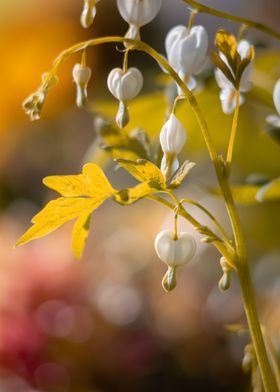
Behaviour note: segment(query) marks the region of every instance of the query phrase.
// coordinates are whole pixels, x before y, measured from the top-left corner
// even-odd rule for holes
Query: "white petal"
[[[193,237],[187,233],[183,232],[178,234],[178,239],[174,241],[174,233],[168,230],[164,230],[158,234],[155,240],[155,249],[159,258],[166,263],[169,267],[178,267],[186,263],[191,260],[194,255],[196,248],[196,243]]]
[[[181,122],[180,122],[172,112],[168,121],[164,124],[160,133],[160,142],[163,152],[170,154],[178,155],[184,146],[186,139],[186,134],[185,129]]]
[[[270,115],[266,117],[266,121],[271,125],[276,128],[280,128],[280,117],[277,115]]]
[[[280,115],[280,78],[276,83],[274,88],[273,95],[273,99],[275,107],[279,115]]]
[[[233,88],[232,84],[226,77],[223,72],[219,69],[215,69],[215,78],[218,85],[221,89],[231,89]]]
[[[238,45],[237,48],[237,50],[241,58],[242,59],[246,58],[250,49],[252,45],[246,40],[241,40]]]
[[[152,21],[160,10],[162,4],[162,0],[117,0],[117,6],[120,13],[122,17],[127,23],[135,25],[139,27],[144,25]]]
[[[225,114],[230,114],[234,112],[236,105],[236,94],[235,90],[231,89],[222,89],[220,93],[220,98],[222,106],[222,109]],[[240,94],[239,102],[240,106],[244,103],[244,97]]]

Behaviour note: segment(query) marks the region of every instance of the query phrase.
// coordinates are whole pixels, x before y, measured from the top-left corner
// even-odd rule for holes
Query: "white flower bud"
[[[172,112],[169,119],[163,126],[160,133],[160,143],[164,154],[162,159],[161,166],[161,170],[167,180],[178,168],[179,164],[177,156],[180,153],[184,146],[186,141],[186,133],[185,129],[180,121],[176,117]]]
[[[178,233],[177,239],[174,239],[174,234],[171,230],[166,230],[161,232],[156,236],[155,243],[155,249],[157,254],[159,258],[171,268],[175,268],[183,265],[187,263],[191,260],[195,253],[196,247],[196,243],[193,236],[185,232]]]
[[[278,114],[268,115],[266,119],[268,123],[277,128],[280,128],[280,78],[276,83],[274,87],[273,96],[273,100],[277,113]]]
[[[95,5],[101,0],[84,0],[84,4],[80,19],[81,25],[85,28],[89,28],[92,24],[94,20],[96,13],[96,9]]]
[[[117,6],[120,13],[122,17],[128,24],[137,26],[138,28],[151,22],[155,17],[161,8],[162,0],[117,0]]]
[[[190,90],[194,89],[196,85],[195,81],[191,75],[194,74],[198,74],[203,68],[207,60],[208,40],[207,30],[202,26],[194,26],[190,31],[184,26],[179,25],[170,30],[166,38],[165,45],[166,47],[167,57],[170,64],[184,81]]]
[[[133,67],[134,68],[130,68],[125,72],[120,68],[116,68],[111,71],[108,76],[107,82],[108,88],[114,97],[121,101],[127,101],[131,100],[137,96],[141,90],[143,85],[143,78],[142,73],[138,69]]]
[[[221,88],[220,97],[223,112],[226,114],[230,114],[234,112],[236,105],[236,91],[234,87],[230,81],[226,77],[220,69],[215,69],[215,76],[218,86]],[[242,74],[241,79],[239,85],[239,89],[241,93],[247,92],[252,88],[251,75],[252,75],[253,63],[251,62],[245,69]],[[237,50],[242,60],[246,58],[248,54],[252,47],[249,42],[245,40],[241,40],[237,46]],[[231,71],[231,68],[228,63],[224,55],[221,52],[219,55],[223,61],[228,67]],[[239,105],[243,104],[245,100],[244,95],[240,93]]]
[[[77,88],[76,95],[76,103],[79,108],[84,108],[87,101],[87,86],[91,77],[91,70],[89,67],[81,65],[82,64],[76,64],[73,69],[73,76],[74,84],[75,82]]]

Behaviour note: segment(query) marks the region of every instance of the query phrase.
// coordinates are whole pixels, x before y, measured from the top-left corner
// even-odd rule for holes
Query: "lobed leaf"
[[[89,212],[84,212],[79,216],[74,225],[72,235],[72,249],[74,254],[76,258],[80,259],[82,255],[85,245],[85,243],[89,233],[90,225],[91,214],[87,213]]]
[[[81,257],[89,231],[91,214],[96,209],[109,197],[113,195],[116,191],[111,185],[100,167],[95,164],[86,164],[83,168],[82,174],[69,176],[54,176],[48,177],[43,180],[44,184],[58,192],[63,196],[49,202],[32,220],[33,226],[27,230],[19,240],[16,245],[21,245],[37,238],[45,236],[67,222],[77,218],[76,222],[73,229],[72,242],[72,248],[74,253],[77,258]]]
[[[134,161],[122,159],[116,159],[117,163],[139,181],[144,182],[149,182],[153,184],[152,187],[159,190],[161,189],[165,189],[166,186],[164,177],[160,169],[156,165],[149,161],[141,159]]]
[[[34,239],[42,237],[48,234],[67,222],[78,217],[82,213],[90,214],[105,200],[97,200],[89,198],[67,198],[61,197],[51,201],[32,219],[33,226],[30,227],[16,243],[17,246],[22,245]]]
[[[98,165],[91,163],[88,164],[84,165],[83,169],[82,174],[77,175],[55,176],[50,176],[43,179],[43,183],[48,187],[54,190],[60,194],[65,197],[77,197],[84,196],[97,198],[106,198],[115,192],[101,168]]]

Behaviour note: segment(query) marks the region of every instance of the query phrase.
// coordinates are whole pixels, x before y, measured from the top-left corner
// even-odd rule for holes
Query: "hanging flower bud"
[[[164,155],[163,156],[161,164],[161,170],[167,180],[179,167],[179,162],[176,156],[180,153],[184,146],[186,141],[186,133],[185,129],[180,121],[176,117],[172,112],[167,122],[163,126],[160,133],[160,142],[162,149]]]
[[[267,116],[266,121],[267,119],[267,122],[276,128],[280,128],[280,78],[276,83],[274,87],[273,95],[273,99],[277,114]]]
[[[107,80],[107,84],[108,88],[112,95],[120,101],[119,108],[118,112],[116,116],[116,121],[119,127],[122,128],[128,124],[129,120],[129,115],[127,106],[127,102],[135,98],[140,92],[142,88],[143,84],[143,77],[141,72],[136,68],[129,68],[126,72],[119,68],[114,68],[109,74]]]
[[[39,89],[34,93],[33,93],[26,98],[23,103],[23,108],[26,114],[29,115],[31,121],[38,120],[40,119],[42,109],[46,99],[47,94],[49,89],[55,86],[58,82],[58,77],[49,73],[44,73],[42,76],[42,83]]]
[[[220,264],[223,271],[223,275],[219,282],[219,287],[222,292],[228,290],[230,287],[230,274],[232,270],[232,267],[230,266],[224,256],[220,260]]]
[[[194,238],[186,232],[181,232],[175,237],[173,231],[165,230],[167,231],[162,231],[156,236],[155,243],[155,249],[158,256],[162,261],[168,265],[168,269],[162,281],[162,286],[166,291],[170,291],[175,288],[176,284],[176,269],[190,261],[194,254],[196,249],[196,244]]]
[[[207,60],[208,40],[208,35],[206,30],[202,25],[192,27],[190,31],[184,26],[179,25],[171,29],[167,35],[165,44],[168,60],[170,64],[184,81],[190,90],[194,89],[196,86],[196,82],[192,75],[195,75],[201,72]]]
[[[129,25],[129,29],[125,36],[126,38],[135,39],[140,39],[140,33],[139,31],[140,27],[145,25],[151,22],[155,17],[161,8],[162,0],[117,0],[117,6],[120,13],[122,17]],[[129,46],[128,44],[124,46]]]
[[[37,92],[33,93],[26,98],[23,103],[23,108],[26,114],[30,116],[30,121],[39,120],[40,118],[42,109],[45,102],[47,91],[47,89],[43,90],[39,89]]]
[[[75,82],[77,88],[76,95],[76,103],[79,108],[84,108],[87,101],[87,86],[91,77],[91,70],[89,67],[81,65],[82,64],[76,64],[73,69],[73,76],[74,84]]]
[[[236,89],[233,84],[225,75],[220,69],[215,69],[215,76],[218,86],[221,88],[220,97],[223,112],[226,114],[230,114],[234,112],[236,105]],[[251,77],[252,73],[253,65],[252,60],[246,67],[241,76],[239,83],[239,91],[242,93],[248,92],[252,87]],[[247,41],[242,39],[237,46],[237,51],[240,57],[241,61],[247,59],[252,51],[254,47]],[[218,53],[222,61],[228,68],[231,73],[233,78],[235,77],[234,72],[231,68],[224,54]],[[244,95],[240,93],[239,106],[243,104],[245,100]]]
[[[84,4],[80,19],[81,25],[85,28],[89,28],[92,24],[94,20],[96,13],[96,9],[95,5],[101,0],[84,0]]]

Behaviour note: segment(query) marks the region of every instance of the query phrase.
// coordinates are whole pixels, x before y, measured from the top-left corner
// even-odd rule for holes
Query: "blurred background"
[[[48,70],[59,52],[79,41],[104,35],[123,35],[128,27],[118,14],[114,0],[102,0],[97,7],[97,14],[93,27],[86,31],[78,24],[83,1],[73,0],[0,0],[0,40],[2,56],[0,78],[2,92],[0,99],[0,392],[27,392],[164,391],[246,391],[249,387],[249,377],[242,374],[241,367],[244,346],[249,342],[248,334],[232,334],[225,329],[226,324],[241,324],[245,322],[238,283],[233,275],[230,291],[222,294],[217,287],[222,273],[217,252],[211,247],[199,242],[200,238],[186,222],[180,221],[180,229],[192,232],[197,239],[198,251],[193,261],[179,271],[177,288],[167,295],[160,285],[166,269],[157,258],[153,245],[154,238],[159,230],[172,227],[172,215],[162,207],[143,200],[126,209],[109,201],[93,215],[91,232],[82,261],[75,261],[71,252],[71,222],[45,238],[16,249],[13,244],[29,226],[31,218],[45,203],[56,195],[42,185],[42,178],[49,175],[79,173],[85,160],[101,163],[112,183],[120,188],[133,184],[129,176],[120,170],[116,172],[109,155],[99,150],[93,119],[97,111],[112,116],[117,108],[106,89],[106,77],[111,68],[121,64],[122,57],[113,44],[88,51],[88,62],[94,71],[88,94],[93,102],[94,113],[87,113],[75,108],[75,92],[70,69],[81,59],[76,55],[64,64],[59,73],[60,84],[50,92],[40,121],[31,123],[20,108],[22,100],[39,86],[42,73]],[[273,113],[272,92],[274,83],[280,76],[280,50],[276,41],[256,31],[245,31],[245,36],[257,45],[254,75],[255,86],[241,110],[239,137],[236,148],[233,181],[238,184],[251,186],[279,176],[279,136],[268,131],[265,124],[265,115]],[[240,212],[245,231],[261,317],[277,350],[280,346],[280,283],[279,242],[280,226],[279,201],[257,204],[245,193],[240,196]],[[178,112],[188,131],[188,143],[182,157],[197,162],[195,167],[178,196],[187,195],[207,206],[228,229],[225,211],[220,200],[205,191],[216,184],[198,128],[188,107],[182,104]],[[134,116],[131,126],[144,126],[152,140],[156,140],[163,122],[166,106],[164,95],[166,83],[155,63],[139,53],[131,56],[131,63],[140,67],[145,76],[144,96],[130,106]],[[221,112],[217,89],[210,68],[201,78],[197,96],[219,150],[224,152],[232,119]],[[164,38],[171,26],[188,23],[189,12],[183,2],[163,0],[163,7],[156,19],[142,30],[142,38],[164,53]],[[280,2],[275,0],[217,1],[206,2],[211,6],[262,22],[279,30]],[[240,26],[206,15],[198,15],[195,23],[202,23],[208,28],[212,51],[216,28],[225,28],[236,34]],[[191,212],[200,220],[208,223],[200,211],[190,208]],[[153,104],[153,119],[149,105],[143,108],[143,99]]]

